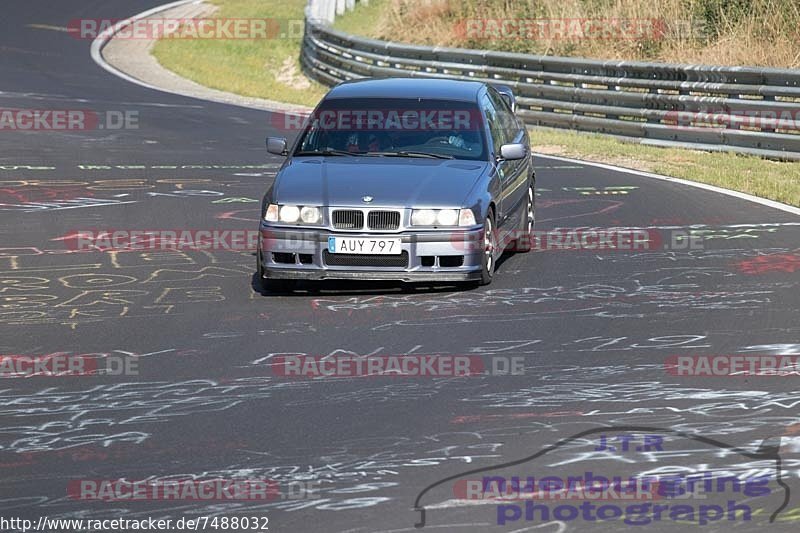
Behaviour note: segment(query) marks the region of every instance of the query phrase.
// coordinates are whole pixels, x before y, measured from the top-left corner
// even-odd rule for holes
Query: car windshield
[[[308,119],[307,125],[294,155],[355,155],[364,156],[485,160],[487,152],[483,122],[478,105],[468,102],[413,98],[388,99],[384,98],[343,98],[324,101]]]

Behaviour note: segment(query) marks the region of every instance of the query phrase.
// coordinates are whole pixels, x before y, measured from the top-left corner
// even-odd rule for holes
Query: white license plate
[[[328,252],[334,254],[355,254],[378,255],[399,255],[402,253],[401,244],[401,239],[397,238],[378,238],[352,237],[328,237]]]

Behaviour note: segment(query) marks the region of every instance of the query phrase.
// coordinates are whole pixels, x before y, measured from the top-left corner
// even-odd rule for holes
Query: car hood
[[[472,188],[487,169],[489,163],[482,161],[445,160],[376,157],[304,157],[291,160],[280,172],[273,193],[273,201],[284,204],[335,206],[365,206],[363,198],[370,195],[373,199],[369,206],[398,207],[461,207]]]

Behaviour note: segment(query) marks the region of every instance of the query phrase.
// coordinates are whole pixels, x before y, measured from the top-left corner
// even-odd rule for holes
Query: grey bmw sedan
[[[529,252],[534,221],[535,179],[527,130],[514,113],[514,96],[508,88],[479,82],[436,79],[371,79],[342,83],[331,90],[303,123],[301,133],[290,148],[285,138],[267,138],[268,152],[288,156],[263,200],[256,276],[263,290],[289,290],[295,280],[341,279],[421,281],[470,281],[485,284],[492,282],[498,257],[506,250]]]

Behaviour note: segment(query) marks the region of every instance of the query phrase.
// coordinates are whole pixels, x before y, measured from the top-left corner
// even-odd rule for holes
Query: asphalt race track
[[[800,389],[797,376],[705,377],[670,375],[665,366],[670,355],[800,355],[800,218],[787,212],[697,188],[545,157],[537,159],[537,229],[622,226],[696,237],[697,249],[679,249],[665,240],[661,249],[642,251],[548,250],[504,257],[492,285],[484,288],[366,283],[305,285],[292,295],[263,295],[254,290],[255,257],[251,251],[75,251],[75,231],[98,229],[257,229],[261,199],[282,160],[265,154],[263,138],[273,130],[268,113],[151,91],[114,77],[91,61],[88,42],[43,26],[63,27],[75,18],[124,18],[159,4],[136,0],[7,1],[0,23],[0,108],[65,109],[138,112],[139,129],[72,131],[0,131],[0,355],[92,354],[97,361],[135,359],[137,369],[121,375],[2,377],[0,393],[0,516],[32,519],[268,517],[270,531],[337,532],[414,531],[421,517],[414,504],[426,507],[425,528],[434,531],[618,531],[623,525],[567,516],[526,517],[525,502],[498,503],[456,500],[459,481],[490,476],[546,476],[721,472],[770,478],[768,495],[708,494],[708,499],[751,506],[751,521],[716,518],[704,531],[797,531],[800,463]],[[487,367],[522,357],[524,373],[450,377],[288,378],[275,373],[274,358],[286,354],[478,356]],[[273,500],[202,501],[182,500],[86,501],[67,491],[78,480],[270,479],[281,489]],[[598,451],[602,437],[659,435],[661,446]],[[684,531],[700,527],[662,519],[647,530]]]

